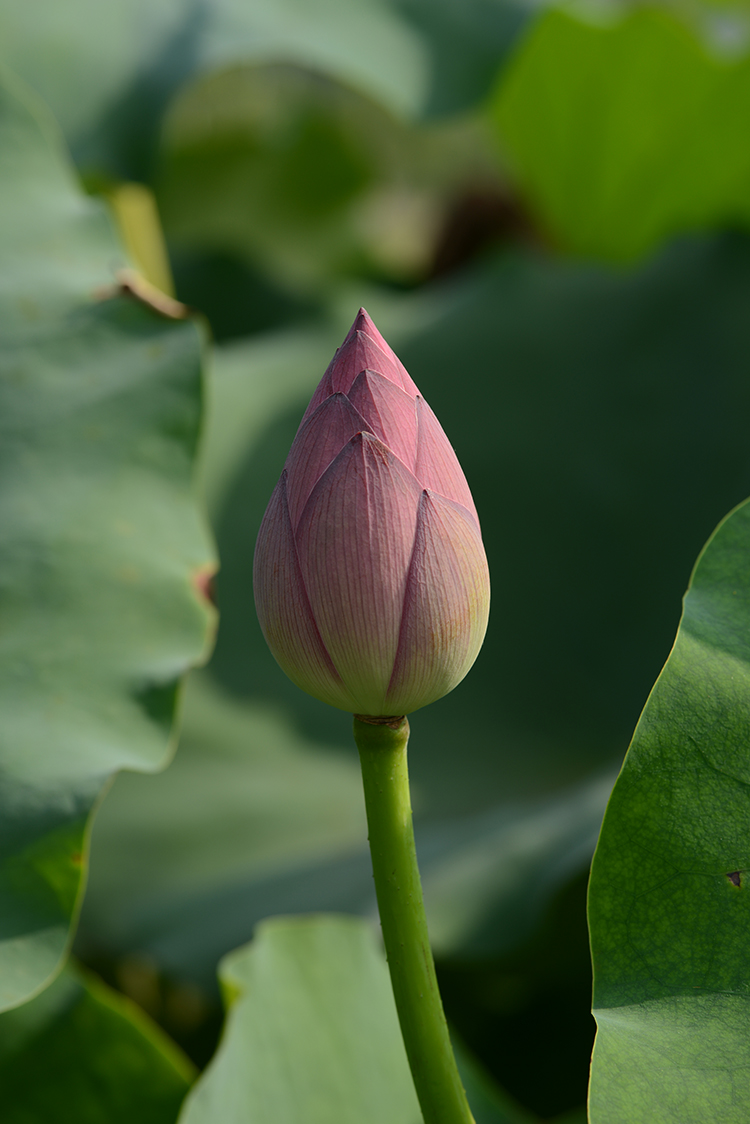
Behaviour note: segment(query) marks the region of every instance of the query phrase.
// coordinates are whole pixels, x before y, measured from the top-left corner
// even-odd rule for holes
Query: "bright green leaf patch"
[[[750,58],[714,54],[683,22],[655,7],[640,7],[625,16],[598,25],[582,22],[565,12],[550,11],[535,26],[500,81],[491,110],[527,200],[553,241],[569,251],[616,261],[635,260],[675,233],[750,220],[750,148],[747,144],[747,124],[750,113]]]
[[[674,649],[646,705],[608,808],[592,871],[589,911],[595,974],[594,1004],[599,1029],[592,1063],[591,1124],[705,1124],[744,1124],[750,1116],[750,1089],[746,1077],[750,1059],[750,856],[750,561],[750,503],[745,503],[720,525],[699,559],[693,575]]]
[[[377,949],[371,927],[359,919],[328,916],[268,920],[259,927],[255,942],[231,954],[221,963],[220,976],[231,1007],[224,1038],[215,1059],[191,1095],[180,1119],[183,1124],[245,1124],[249,1121],[272,1121],[276,1124],[330,1124],[331,1120],[371,1124],[417,1124],[421,1119],[400,1034],[385,961]]]
[[[47,990],[25,1006],[0,1014],[0,1081],[3,1124],[37,1124],[70,1121],[81,1124],[173,1124],[194,1075],[189,1061],[139,1009],[92,977],[67,970]]]
[[[210,615],[193,582],[211,556],[191,493],[201,404],[200,338],[194,324],[167,320],[136,299],[117,295],[117,269],[125,262],[102,211],[78,190],[51,122],[10,85],[0,92],[0,312],[0,524],[0,617],[0,1008],[20,1003],[48,980],[63,956],[85,864],[87,818],[110,773],[121,767],[157,769],[167,757],[178,677],[205,652]]]

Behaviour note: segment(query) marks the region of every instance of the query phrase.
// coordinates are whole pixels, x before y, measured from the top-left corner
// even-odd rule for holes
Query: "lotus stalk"
[[[292,681],[318,699],[354,715],[354,732],[362,765],[369,836],[382,929],[405,1046],[426,1124],[469,1124],[473,1119],[455,1066],[429,944],[413,835],[406,757],[409,725],[405,716],[444,696],[460,683],[476,659],[486,632],[489,609],[489,575],[477,513],[465,476],[442,427],[404,367],[362,308],[309,402],[261,525],[254,560],[254,591],[259,622],[273,656]]]

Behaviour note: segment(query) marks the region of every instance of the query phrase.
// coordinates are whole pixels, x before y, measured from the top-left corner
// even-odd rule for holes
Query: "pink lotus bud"
[[[282,669],[301,689],[340,709],[369,716],[404,715],[440,698],[461,682],[478,654],[486,630],[489,607],[489,576],[478,519],[466,479],[441,426],[406,371],[363,309],[324,375],[306,411],[265,514],[256,545],[254,575],[256,608],[265,639]]]

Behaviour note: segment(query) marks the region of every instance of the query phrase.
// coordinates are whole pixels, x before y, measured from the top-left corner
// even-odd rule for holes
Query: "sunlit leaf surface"
[[[523,191],[541,223],[556,244],[577,254],[618,261],[636,260],[674,234],[723,224],[750,223],[750,151],[746,143],[750,98],[750,57],[741,30],[732,49],[705,41],[694,28],[656,6],[642,6],[622,16],[590,23],[560,11],[547,13],[535,26],[497,87],[492,110]]]
[[[232,1004],[224,1037],[215,1060],[191,1096],[182,1115],[181,1124],[239,1124],[264,1116],[280,1124],[326,1124],[333,1119],[368,1124],[416,1124],[421,1119],[401,1038],[385,962],[376,947],[371,927],[357,919],[322,916],[318,918],[278,919],[264,923],[252,944],[236,951],[223,962],[220,971],[225,994]]]

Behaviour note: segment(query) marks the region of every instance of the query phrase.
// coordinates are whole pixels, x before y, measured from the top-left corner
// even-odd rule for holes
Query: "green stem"
[[[413,833],[407,762],[409,727],[407,718],[377,719],[354,716],[354,735],[361,761],[370,846],[380,918],[397,1011],[409,1063],[425,1124],[474,1124],[454,1058],[438,988],[429,941]]]

